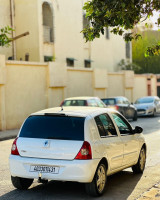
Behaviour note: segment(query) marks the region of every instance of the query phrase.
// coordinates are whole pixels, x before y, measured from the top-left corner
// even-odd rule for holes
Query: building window
[[[83,17],[83,29],[87,28],[90,24],[87,18],[86,19],[86,14],[84,12]]]
[[[160,86],[157,86],[157,96],[160,97]]]
[[[53,15],[52,10],[50,6],[47,2],[44,2],[42,6],[43,16],[43,31],[44,37],[43,35],[44,41],[45,42],[54,42],[54,37],[53,22]]]
[[[131,57],[131,43],[130,42],[126,42],[126,58],[130,59]]]
[[[29,53],[26,53],[25,56],[25,61],[29,61]]]
[[[91,61],[89,60],[84,60],[85,69],[86,68],[91,68]]]
[[[44,62],[52,62],[53,60],[53,56],[44,56]]]
[[[67,66],[72,67],[74,67],[74,60],[76,59],[70,58],[66,58],[66,60]]]
[[[110,34],[109,29],[110,28],[106,27],[106,39],[110,39]]]

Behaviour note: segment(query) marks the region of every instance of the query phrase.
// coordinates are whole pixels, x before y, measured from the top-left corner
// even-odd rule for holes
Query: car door
[[[112,115],[113,119],[117,126],[119,130],[124,146],[123,162],[122,165],[124,166],[128,166],[135,162],[137,159],[137,158],[139,151],[139,146],[138,135],[134,134],[133,133],[131,125],[119,114],[117,113],[112,113]]]
[[[160,100],[158,99],[157,98],[154,102],[156,107],[156,112],[159,113],[160,113]]]
[[[122,166],[123,158],[123,143],[121,139],[120,135],[118,135],[114,125],[111,119],[108,115],[109,114],[102,114],[100,115],[95,117],[95,121],[99,132],[101,145],[103,145],[103,157],[106,157],[109,163],[109,169],[110,171],[115,170],[121,167]]]
[[[116,103],[118,107],[118,111],[123,115],[126,116],[126,107],[123,102],[123,97],[119,97],[116,99]]]
[[[135,112],[133,107],[130,102],[129,102],[127,98],[125,98],[124,97],[123,102],[125,106],[125,114],[126,118],[130,119],[134,117],[134,112]]]

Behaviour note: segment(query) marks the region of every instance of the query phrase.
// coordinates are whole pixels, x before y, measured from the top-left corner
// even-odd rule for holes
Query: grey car
[[[136,100],[134,106],[135,104],[136,109],[137,107],[137,112],[138,116],[154,116],[159,113],[160,113],[160,98],[156,96],[146,96],[148,97],[143,97]]]

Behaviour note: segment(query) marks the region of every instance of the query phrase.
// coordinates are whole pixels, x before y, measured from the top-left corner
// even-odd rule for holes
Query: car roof
[[[112,111],[116,112],[115,110],[108,108],[91,107],[87,106],[87,107],[80,106],[74,107],[76,106],[71,106],[69,107],[59,107],[51,108],[39,111],[31,114],[31,116],[34,115],[64,115],[70,116],[81,117],[93,116],[104,113],[111,113]]]
[[[145,96],[137,99],[148,99],[146,98],[151,99],[159,99],[159,97],[157,96]]]
[[[114,97],[103,98],[101,98],[105,100],[106,99],[114,99],[123,98],[127,98],[123,96],[118,96]]]
[[[98,99],[98,97],[93,97],[85,96],[82,96],[78,97],[72,97],[64,99],[66,100],[83,100],[94,99]]]

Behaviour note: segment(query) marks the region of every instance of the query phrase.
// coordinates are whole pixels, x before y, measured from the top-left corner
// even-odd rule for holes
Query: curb
[[[2,138],[0,138],[0,141],[3,141],[16,138],[17,135],[14,135],[10,136],[5,136]]]

